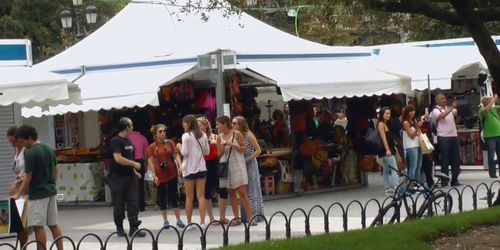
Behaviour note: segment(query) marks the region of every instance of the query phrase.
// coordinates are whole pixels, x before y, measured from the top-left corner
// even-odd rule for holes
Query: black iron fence
[[[271,240],[272,233],[273,231],[271,227],[273,220],[280,218],[284,218],[284,225],[280,225],[280,230],[285,229],[285,238],[289,240],[292,236],[291,224],[293,219],[304,219],[305,227],[304,232],[307,236],[311,235],[311,220],[313,212],[319,212],[323,218],[324,227],[324,233],[330,233],[330,218],[334,215],[333,212],[338,211],[342,219],[342,231],[348,231],[350,210],[354,209],[360,213],[361,223],[361,228],[367,228],[367,223],[374,224],[373,221],[367,221],[367,210],[374,207],[381,213],[384,207],[394,201],[394,198],[389,197],[381,201],[373,198],[364,203],[358,200],[354,200],[345,205],[335,202],[326,207],[319,205],[315,205],[308,210],[300,208],[296,208],[288,215],[282,211],[278,211],[274,213],[267,218],[261,215],[256,215],[251,218],[250,222],[260,218],[265,225],[265,240]],[[479,199],[486,201],[488,207],[492,206],[495,193],[493,190],[499,190],[500,186],[500,181],[496,180],[489,185],[483,182],[475,187],[468,185],[459,188],[453,187],[445,191],[437,189],[436,193],[443,193],[452,197],[453,201],[450,209],[451,213],[460,213],[466,210],[477,210]],[[77,241],[67,236],[58,237],[47,249],[56,249],[55,243],[58,241],[67,241],[71,244],[71,249],[83,249],[82,244],[90,240],[96,241],[99,245],[99,250],[106,250],[111,238],[118,237],[116,231],[104,238],[92,233],[87,234]],[[186,228],[182,230],[171,226],[167,228],[163,228],[155,234],[149,229],[143,228],[137,231],[146,233],[146,237],[151,239],[151,249],[155,250],[159,250],[159,241],[162,237],[166,237],[167,231],[172,231],[178,243],[176,247],[180,250],[184,249]],[[222,246],[229,246],[229,233],[234,227],[226,226],[218,221],[213,221],[204,228],[195,223],[189,224],[195,226],[200,236],[200,249],[207,249],[207,233],[214,231],[216,227],[222,228]],[[244,222],[244,243],[249,243],[252,232],[250,224]],[[426,198],[420,195],[411,198],[411,210],[416,211],[418,205]],[[127,250],[132,250],[136,234],[131,237],[124,236],[124,244]],[[16,239],[16,243],[6,242],[0,244],[0,249],[17,249],[19,244]],[[464,198],[469,194],[472,199],[472,207],[468,209],[464,209]],[[398,206],[396,214],[398,223],[405,212],[400,211],[403,206]],[[36,241],[30,241],[20,249],[27,249],[38,244]],[[380,224],[384,224],[382,220]]]

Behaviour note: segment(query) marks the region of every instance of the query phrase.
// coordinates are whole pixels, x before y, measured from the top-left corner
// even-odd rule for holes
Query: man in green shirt
[[[483,105],[479,112],[479,116],[483,125],[483,131],[488,158],[489,174],[491,178],[497,178],[496,171],[496,165],[494,160],[495,152],[499,160],[500,156],[500,106],[494,106],[497,99],[496,95],[493,97],[482,97],[482,103]]]
[[[52,233],[54,239],[61,236],[62,232],[58,225],[57,205],[55,197],[57,193],[56,188],[56,180],[59,170],[57,164],[54,150],[38,141],[37,132],[34,127],[27,125],[20,126],[16,133],[16,138],[25,148],[25,177],[18,192],[13,198],[17,199],[28,190],[29,201],[28,204],[28,227],[33,227],[37,243],[37,249],[46,249],[47,237],[45,231],[44,226],[48,226]],[[59,239],[56,244],[58,250],[63,250],[63,242]]]

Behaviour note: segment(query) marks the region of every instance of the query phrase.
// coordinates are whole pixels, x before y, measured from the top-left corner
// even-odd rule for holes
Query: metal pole
[[[429,106],[430,107],[432,102],[431,98],[431,94],[430,81],[430,75],[428,74],[427,76],[428,90]]]
[[[226,101],[225,95],[224,76],[224,72],[222,58],[222,52],[223,51],[219,50],[216,52],[217,58],[217,75],[216,80],[217,78],[216,87],[216,97],[217,113],[217,117],[223,116],[224,114],[224,104]]]

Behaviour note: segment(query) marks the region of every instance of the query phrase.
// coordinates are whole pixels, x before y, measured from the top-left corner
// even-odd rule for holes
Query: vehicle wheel
[[[451,195],[449,194],[442,193],[438,193],[433,196],[433,197],[431,202],[427,201],[424,206],[422,206],[419,210],[417,214],[418,218],[420,218],[423,216],[431,217],[432,216],[438,216],[448,214],[450,214],[453,206],[453,200]]]
[[[393,224],[396,220],[398,212],[398,206],[396,202],[391,202],[391,203],[383,207],[383,208],[379,213],[374,219],[371,224],[370,227],[374,227],[379,226],[386,224]]]

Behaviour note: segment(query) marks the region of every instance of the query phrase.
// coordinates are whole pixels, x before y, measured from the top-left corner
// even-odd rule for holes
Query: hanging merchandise
[[[192,85],[189,81],[190,80],[184,80],[183,82],[179,84],[179,92],[180,94],[179,99],[183,101],[190,101],[194,99],[194,91]]]
[[[243,115],[244,110],[241,95],[240,89],[241,81],[241,75],[237,73],[236,73],[231,76],[230,77],[230,94],[231,98],[230,98],[233,111],[236,115]]]

